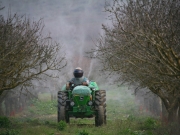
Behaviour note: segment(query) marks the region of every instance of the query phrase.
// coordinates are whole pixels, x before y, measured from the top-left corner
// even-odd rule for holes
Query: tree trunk
[[[172,108],[168,110],[168,122],[171,123],[179,123],[180,125],[180,114],[179,113],[180,105],[178,104]]]
[[[2,105],[3,102],[0,102],[0,116],[3,116],[4,114],[3,110]]]
[[[56,94],[55,93],[51,91],[51,101],[56,100]]]

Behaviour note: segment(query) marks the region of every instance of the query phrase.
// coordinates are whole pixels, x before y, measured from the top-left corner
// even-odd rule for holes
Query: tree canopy
[[[135,84],[142,88],[144,87],[147,88],[160,97],[164,103],[169,114],[169,120],[172,121],[180,120],[180,115],[179,111],[180,103],[180,38],[180,0],[152,0],[129,0],[125,2],[116,0],[114,0],[113,5],[106,5],[105,9],[109,14],[110,19],[112,22],[112,26],[103,25],[103,29],[105,33],[99,40],[97,47],[96,53],[96,57],[102,61],[104,70],[113,72],[120,75],[119,80],[131,84]]]
[[[36,22],[31,22],[27,17],[23,16],[19,16],[16,14],[10,15],[6,18],[1,15],[0,18],[0,75],[0,94],[5,90],[9,90],[21,85],[27,86],[30,85],[32,80],[41,79],[42,74],[53,77],[52,71],[56,71],[57,74],[66,64],[65,56],[62,52],[62,47],[58,43],[54,42],[50,36],[43,33],[43,29],[44,27],[42,19]]]

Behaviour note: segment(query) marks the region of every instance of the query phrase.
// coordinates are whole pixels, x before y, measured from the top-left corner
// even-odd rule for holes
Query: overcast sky
[[[1,6],[5,6],[4,10],[0,11],[1,14],[7,16],[9,11],[13,14],[16,13],[19,15],[24,15],[29,18],[33,21],[37,21],[42,18],[45,25],[44,29],[46,33],[51,33],[51,37],[56,41],[62,45],[67,59],[68,64],[62,73],[63,75],[66,74],[66,77],[61,75],[63,79],[58,80],[64,83],[66,79],[73,77],[73,72],[74,68],[81,66],[86,74],[83,74],[87,77],[91,76],[91,73],[94,73],[93,70],[96,70],[96,76],[89,78],[97,81],[99,76],[97,73],[97,69],[95,69],[96,63],[90,59],[84,56],[87,56],[86,52],[90,51],[95,46],[94,43],[99,38],[102,31],[101,26],[108,23],[107,17],[107,13],[104,12],[104,6],[106,2],[112,0],[1,0]]]
[[[90,50],[94,45],[93,40],[95,41],[99,36],[102,32],[101,27],[102,23],[107,23],[106,14],[104,11],[105,0],[0,0],[5,8],[1,13],[7,15],[9,9],[12,13],[16,13],[19,15],[25,15],[32,20],[37,21],[41,18],[43,18],[46,32],[50,32],[53,39],[63,45],[65,50],[68,61],[68,64],[72,63],[73,59],[75,55],[79,55],[77,64],[74,66],[82,66],[82,59],[86,54],[86,52]],[[88,72],[90,71],[85,71]]]

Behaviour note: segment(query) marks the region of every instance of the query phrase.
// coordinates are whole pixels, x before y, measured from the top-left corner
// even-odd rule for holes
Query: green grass
[[[22,123],[18,122],[18,118],[14,119],[14,122],[16,122],[16,126],[11,128],[12,130],[16,130],[20,132],[20,135],[25,135],[23,134],[30,135],[77,135],[85,133],[88,133],[88,135],[133,135],[152,135],[149,133],[153,131],[153,129],[147,129],[143,127],[144,124],[142,123],[145,123],[146,119],[142,120],[120,120],[118,119],[113,121],[109,120],[107,121],[107,125],[105,125],[101,127],[95,127],[93,123],[91,124],[86,124],[83,122],[82,121],[80,122],[68,124],[67,125],[63,127],[63,130],[59,130],[58,125],[57,123],[52,121],[46,122],[40,121],[42,120],[32,121],[25,121]],[[92,119],[91,119],[92,121],[94,120]]]
[[[14,135],[15,132],[18,135],[170,135],[170,130],[164,130],[159,121],[144,114],[139,115],[137,107],[134,103],[134,97],[122,90],[127,88],[125,87],[121,88],[122,92],[115,90],[107,91],[107,124],[103,126],[99,127],[95,127],[94,123],[94,118],[88,119],[80,119],[70,118],[70,124],[57,123],[57,101],[44,100],[36,100],[32,101],[32,105],[25,111],[21,114],[14,118],[10,118],[11,125],[5,128],[3,126],[0,130],[0,135]],[[8,120],[3,118],[5,124]],[[45,95],[46,97],[49,95]]]
[[[57,102],[56,100],[52,101],[44,101],[38,100],[34,100],[33,99],[32,104],[28,109],[29,113],[39,115],[48,115],[55,114],[57,110]]]

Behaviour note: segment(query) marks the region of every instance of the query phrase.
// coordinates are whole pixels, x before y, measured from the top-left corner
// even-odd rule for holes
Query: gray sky
[[[2,14],[7,15],[9,9],[13,15],[15,12],[19,15],[25,15],[32,20],[37,21],[41,18],[43,18],[45,26],[45,30],[47,33],[50,32],[53,39],[63,45],[67,58],[68,65],[63,72],[61,77],[56,81],[50,79],[46,82],[41,82],[41,84],[38,82],[33,82],[35,86],[37,86],[35,90],[41,90],[45,91],[45,88],[48,87],[48,90],[55,91],[60,90],[54,87],[57,84],[60,89],[63,84],[73,76],[73,70],[78,66],[82,67],[85,73],[86,77],[97,82],[100,89],[110,90],[113,88],[108,83],[114,82],[114,77],[110,78],[107,74],[103,75],[98,71],[96,61],[89,59],[84,56],[87,56],[86,52],[93,48],[97,38],[99,38],[103,31],[101,25],[104,24],[111,24],[111,22],[107,20],[107,15],[104,10],[105,1],[113,1],[111,0],[0,0],[5,8],[1,13]],[[117,95],[117,99],[121,99],[119,95]],[[131,93],[128,94],[132,97]],[[116,89],[116,85],[113,89]]]
[[[93,70],[98,70],[94,68],[96,66],[96,62],[84,56],[87,56],[86,52],[90,51],[94,47],[94,43],[99,36],[102,32],[101,25],[108,23],[107,16],[104,10],[105,1],[112,1],[110,0],[0,0],[2,6],[6,6],[4,10],[0,11],[3,15],[7,16],[9,11],[13,14],[16,13],[19,15],[25,15],[33,21],[37,21],[42,18],[45,25],[44,31],[45,29],[46,34],[50,33],[52,38],[63,46],[64,51],[66,55],[68,64],[62,73],[63,75],[66,74],[63,78],[59,79],[59,81],[64,82],[72,77],[73,77],[73,72],[74,68],[78,67],[82,67],[85,73],[84,75],[88,77],[91,76],[91,73],[94,73]],[[96,77],[97,78],[93,77],[89,79],[97,80],[98,76],[96,71]]]
[[[5,6],[5,9],[1,12],[7,15],[10,8],[11,14],[16,13],[19,15],[25,15],[32,20],[37,21],[41,18],[43,18],[45,26],[45,31],[50,32],[53,39],[59,43],[64,46],[65,51],[68,61],[68,66],[65,68],[73,68],[69,70],[73,70],[77,65],[85,69],[87,75],[90,69],[83,65],[84,58],[83,57],[87,54],[85,53],[95,46],[94,45],[93,40],[96,41],[102,31],[101,28],[102,23],[106,23],[107,21],[105,12],[103,12],[104,8],[105,0],[2,0],[2,6]]]

